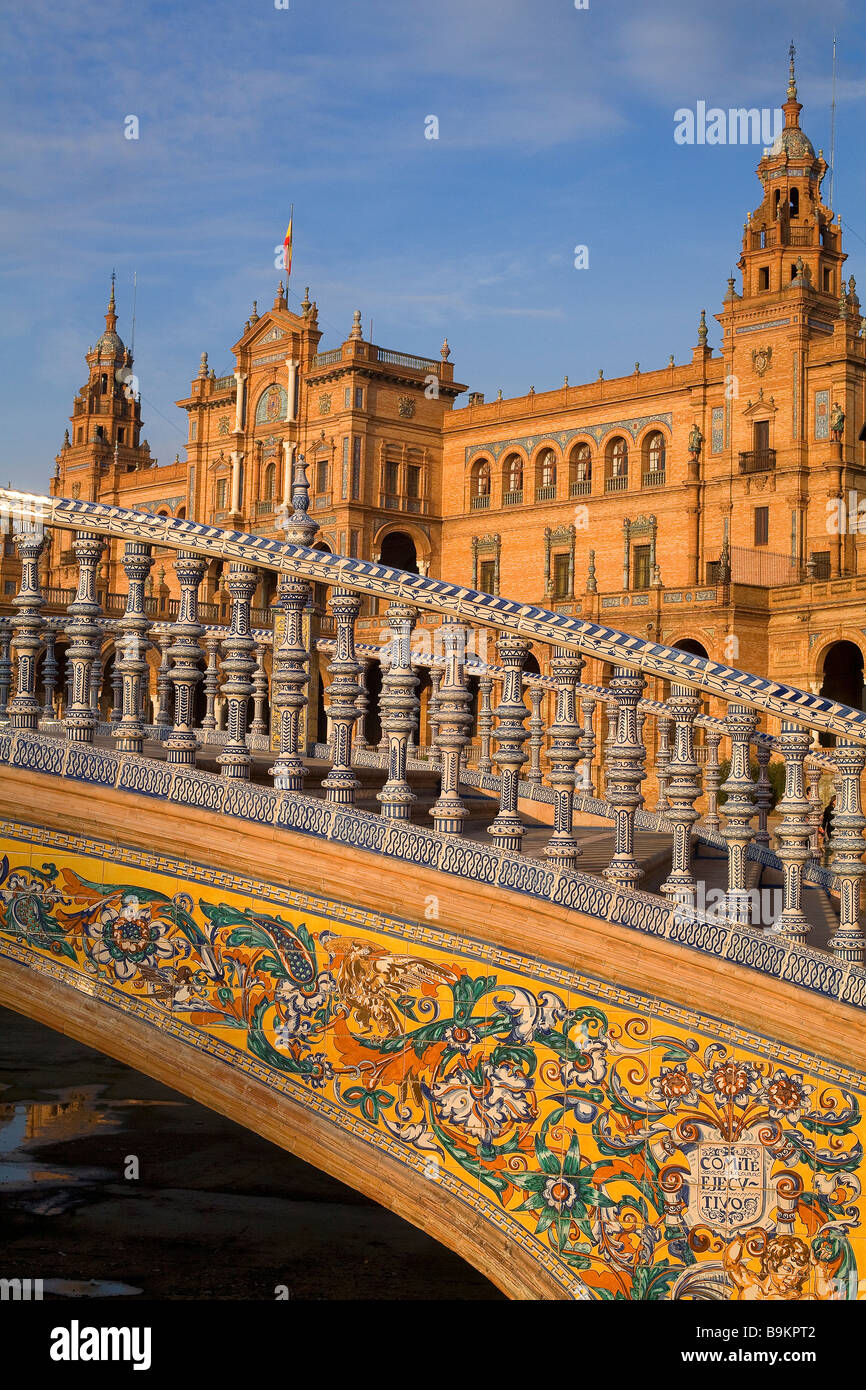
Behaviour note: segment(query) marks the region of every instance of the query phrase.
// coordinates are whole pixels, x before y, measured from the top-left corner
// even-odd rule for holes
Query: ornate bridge
[[[605,627],[391,568],[317,551],[300,459],[285,542],[86,502],[2,493],[23,565],[20,590],[0,635],[0,809],[3,817],[0,1002],[93,1044],[221,1110],[372,1196],[450,1245],[512,1296],[599,1299],[856,1298],[866,1253],[860,1215],[866,971],[860,913],[866,713]],[[65,615],[46,615],[39,566],[50,527],[73,531],[80,581]],[[173,623],[155,621],[145,592],[154,546],[175,550],[180,599]],[[95,579],[106,536],[123,538],[128,592],[121,617],[101,612]],[[201,623],[197,596],[207,561],[229,562],[230,627]],[[279,574],[273,633],[250,626],[259,570]],[[383,603],[387,640],[355,644],[359,612]],[[358,678],[378,667],[381,744],[371,747],[363,717],[375,696]],[[818,854],[823,791],[837,793],[828,866]],[[327,738],[318,740],[314,691],[326,683]],[[480,633],[496,636],[496,665],[481,659]],[[113,660],[112,708],[105,711],[102,684]],[[773,775],[784,766],[784,789],[774,808]],[[200,766],[214,746],[216,773]]]

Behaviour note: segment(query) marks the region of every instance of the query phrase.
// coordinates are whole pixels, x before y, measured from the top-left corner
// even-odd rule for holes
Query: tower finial
[[[793,37],[789,47],[789,79],[787,91],[787,97],[789,101],[797,101],[797,90],[795,74],[795,58],[796,50]]]

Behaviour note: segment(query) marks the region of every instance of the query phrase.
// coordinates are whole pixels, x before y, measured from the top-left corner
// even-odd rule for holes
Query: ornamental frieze
[[[490,453],[496,460],[507,448],[521,448],[529,455],[541,443],[558,444],[562,450],[574,438],[592,438],[597,445],[611,431],[620,430],[629,434],[633,441],[648,425],[657,424],[672,430],[672,412],[667,412],[641,417],[632,417],[560,431],[474,444],[465,448],[465,461],[481,453]]]

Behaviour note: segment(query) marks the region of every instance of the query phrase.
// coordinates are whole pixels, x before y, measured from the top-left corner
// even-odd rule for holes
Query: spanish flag
[[[293,223],[293,214],[292,212],[284,240],[283,247],[283,251],[284,265],[287,281],[291,275],[292,255]]]

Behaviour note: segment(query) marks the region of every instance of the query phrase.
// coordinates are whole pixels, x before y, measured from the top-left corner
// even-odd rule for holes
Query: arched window
[[[628,446],[625,438],[619,436],[611,440],[607,447],[605,491],[613,491],[624,490],[627,486],[628,472]]]
[[[790,190],[789,208],[790,218],[799,218],[799,189],[795,187]]]
[[[556,463],[555,456],[552,450],[548,449],[541,454],[537,467],[537,500],[549,500],[555,496],[556,488]]]
[[[276,464],[272,462],[267,465],[264,474],[264,499],[268,501],[273,500],[275,496],[276,478]]]
[[[473,463],[471,478],[471,508],[476,509],[484,509],[489,507],[490,503],[491,479],[490,463],[488,459],[483,458]]]
[[[654,431],[648,436],[644,446],[644,471],[647,476],[645,480],[652,484],[662,481],[659,475],[665,474],[666,450],[664,435],[659,431]]]
[[[570,491],[572,496],[585,495],[591,491],[592,461],[590,445],[584,442],[577,445],[572,449],[570,457]]]
[[[507,505],[522,502],[523,498],[523,461],[519,454],[511,454],[505,461],[503,472],[504,493],[503,502]]]

